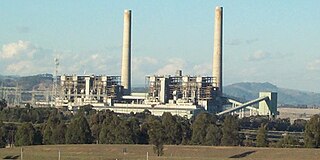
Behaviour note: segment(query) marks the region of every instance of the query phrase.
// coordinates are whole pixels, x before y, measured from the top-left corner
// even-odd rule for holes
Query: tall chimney
[[[131,10],[125,10],[124,13],[124,21],[123,40],[122,58],[121,77],[121,84],[123,85],[124,89],[124,94],[126,95],[130,95],[131,93]]]
[[[215,9],[215,13],[214,36],[214,44],[213,63],[213,76],[217,78],[216,79],[217,87],[219,87],[219,90],[222,95],[222,43],[223,25],[222,23],[223,19],[223,8],[219,6],[218,5]]]

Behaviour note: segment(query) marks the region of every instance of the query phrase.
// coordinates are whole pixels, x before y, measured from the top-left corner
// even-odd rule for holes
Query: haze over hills
[[[39,75],[25,76],[6,76],[0,75],[0,88],[1,86],[10,87],[14,87],[19,86],[21,89],[26,90],[32,90],[36,87],[42,86],[42,88],[49,88],[52,84],[52,78],[53,78],[52,74],[37,74]]]
[[[264,91],[273,91],[278,93],[278,104],[281,105],[285,104],[290,105],[319,105],[320,103],[320,94],[318,93],[303,91],[296,90],[277,87],[277,86],[267,82],[263,83],[247,82],[243,82],[241,83],[237,83],[230,85],[224,87],[224,93],[232,97],[237,97],[238,99],[242,101],[246,101],[254,99],[258,97],[259,96],[259,92]]]
[[[242,83],[237,83],[230,85],[224,87],[224,93],[227,95],[243,102],[257,98],[259,94],[259,92],[264,91],[273,91],[278,93],[278,104],[283,105],[285,104],[290,105],[320,105],[320,93],[316,93],[312,92],[302,91],[291,89],[282,88],[267,82],[263,83],[247,82],[240,82]],[[15,87],[18,81],[18,86],[25,90],[31,90],[35,87],[41,85],[47,86],[44,88],[49,88],[50,85],[52,85],[52,74],[37,74],[39,75],[27,76],[8,76],[0,75],[0,86]],[[135,92],[142,92],[146,91],[146,88],[142,87],[134,87],[133,90]]]

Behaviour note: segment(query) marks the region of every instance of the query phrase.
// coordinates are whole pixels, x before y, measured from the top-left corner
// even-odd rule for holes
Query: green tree
[[[96,112],[96,113],[91,115],[90,120],[90,127],[92,134],[93,140],[97,143],[99,143],[99,134],[100,134],[103,122],[106,117],[104,113],[103,115],[104,112],[98,111],[100,112]]]
[[[88,144],[92,143],[92,139],[91,132],[87,119],[85,118],[83,114],[79,114],[75,117],[74,117],[67,128],[66,137],[66,143],[71,144]]]
[[[133,144],[133,133],[129,123],[127,120],[121,120],[120,123],[120,125],[116,127],[115,133],[116,137],[116,143],[119,144]]]
[[[214,124],[210,124],[207,129],[206,132],[205,143],[203,144],[207,145],[216,146],[220,145],[222,136],[222,132],[220,128],[216,125]]]
[[[0,121],[0,148],[4,148],[6,144],[5,135],[4,125],[2,121]]]
[[[239,144],[239,139],[238,135],[239,127],[238,120],[236,116],[228,115],[227,115],[224,120],[223,125],[222,132],[223,134],[221,142],[221,145],[226,146],[234,146]]]
[[[149,139],[149,143],[154,145],[153,149],[155,153],[157,156],[161,156],[163,155],[163,151],[164,137],[165,139],[164,133],[165,135],[163,127],[160,121],[154,118],[149,121],[149,125],[150,127],[148,131]]]
[[[5,108],[7,107],[7,103],[5,99],[1,99],[0,102],[0,111],[1,111]]]
[[[141,140],[141,136],[142,136],[140,129],[140,123],[138,119],[136,117],[132,116],[128,118],[127,123],[128,123],[127,125],[129,126],[130,130],[129,132],[131,133],[131,138],[134,144],[138,144],[143,143],[139,140]]]
[[[305,129],[306,123],[307,125],[307,120],[301,119],[297,119],[293,121],[295,122],[291,125],[290,126],[288,130],[288,131],[293,132],[303,132]]]
[[[52,139],[55,145],[56,144],[64,144],[66,143],[66,139],[65,137],[67,129],[67,126],[62,122],[58,124],[54,130],[53,128],[52,135]]]
[[[146,122],[148,121],[143,120],[143,121],[140,127],[139,143],[140,144],[149,144],[149,137],[148,133],[149,127],[150,129],[149,123]]]
[[[33,144],[35,145],[39,145],[43,144],[43,136],[41,130],[42,126],[37,126],[33,129],[35,129],[34,138]]]
[[[112,115],[112,117],[110,118],[105,119],[105,121],[101,130],[99,137],[101,143],[110,144],[132,144],[133,142],[133,134],[132,129],[129,122],[125,120],[123,120],[117,116],[116,115]]]
[[[290,148],[297,147],[299,144],[299,140],[296,138],[288,134],[284,134],[286,135],[278,142],[277,147],[286,148]]]
[[[146,109],[142,112],[136,113],[135,116],[137,118],[140,120],[144,120],[148,118],[150,115],[151,117],[151,112],[148,110]]]
[[[52,139],[52,130],[50,126],[49,128],[49,124],[47,124],[43,132],[43,143],[46,144],[54,144],[53,140]]]
[[[194,144],[206,144],[207,129],[210,124],[215,124],[215,121],[213,117],[208,113],[200,113],[195,119],[195,120],[192,125],[192,136],[191,143]]]
[[[92,105],[83,105],[85,106],[81,106],[79,110],[79,112],[81,112],[86,115],[90,114],[93,110],[94,112],[93,107]]]
[[[267,134],[266,125],[262,124],[260,128],[258,130],[256,140],[256,146],[259,147],[267,147],[268,145]]]
[[[50,116],[45,126],[44,125],[43,138],[43,143],[46,144],[61,144],[65,143],[66,126],[62,121],[61,117],[60,117],[58,112],[53,112]]]
[[[31,109],[30,112],[29,111],[31,121],[33,124],[38,123],[43,123],[44,121],[43,115],[41,114],[41,110],[37,108],[33,108],[35,109]]]
[[[312,148],[318,148],[320,144],[320,115],[315,115],[311,117],[311,119],[307,123],[305,128],[304,137],[305,147]]]
[[[18,127],[15,137],[15,145],[18,146],[23,146],[30,145],[34,144],[35,134],[35,130],[32,124],[30,123],[23,123],[22,125]]]
[[[27,111],[24,107],[23,109],[25,109],[21,111],[23,112],[21,112],[19,121],[23,123],[24,122],[31,122],[31,120],[30,115],[27,113],[28,109]]]
[[[120,124],[120,118],[115,115],[109,115],[111,116],[107,116],[102,125],[101,131],[99,135],[99,137],[100,143],[107,144],[115,144],[116,142],[116,133],[115,128],[117,128]]]
[[[290,125],[290,120],[291,119],[287,118],[282,119],[278,118],[279,119],[275,119],[268,122],[268,127],[267,125],[268,130],[281,131],[287,131],[289,129]]]
[[[2,124],[4,125],[3,128],[5,140],[10,146],[14,146],[13,145],[15,141],[15,136],[17,129],[17,125],[12,123],[5,123],[7,124]]]
[[[99,133],[100,135],[102,125],[100,124],[92,124],[90,128],[92,132],[92,137],[94,142],[98,144],[99,144]]]
[[[178,123],[177,122],[176,118],[169,112],[164,112],[161,118],[162,120],[162,125],[164,129],[164,133],[166,133],[164,139],[164,143],[167,144],[180,144],[182,140],[181,129]]]
[[[181,139],[181,144],[189,144],[189,143],[191,139],[192,134],[190,121],[187,117],[175,116],[179,125],[179,128],[181,128],[181,135],[182,141]]]

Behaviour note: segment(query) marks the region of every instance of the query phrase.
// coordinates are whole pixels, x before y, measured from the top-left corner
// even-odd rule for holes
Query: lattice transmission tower
[[[53,105],[56,106],[56,102],[58,86],[57,84],[58,80],[58,75],[59,63],[59,59],[60,58],[56,57],[54,59],[55,68],[53,78],[53,82],[52,93],[52,97]]]

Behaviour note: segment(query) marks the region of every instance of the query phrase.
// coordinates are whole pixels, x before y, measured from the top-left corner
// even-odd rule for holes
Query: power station
[[[153,114],[157,115],[161,115],[165,112],[170,112],[177,115],[190,117],[195,114],[201,111],[206,111],[220,115],[231,113],[232,114],[238,114],[242,117],[249,113],[249,115],[266,115],[274,117],[278,114],[277,109],[277,93],[266,92],[260,93],[260,98],[245,103],[241,103],[224,96],[222,87],[223,85],[223,39],[223,8],[219,6],[215,8],[214,29],[214,44],[212,72],[212,76],[195,76],[183,75],[181,69],[174,75],[153,75],[145,77],[148,88],[147,93],[131,93],[131,42],[132,14],[132,10],[124,10],[124,17],[123,40],[121,71],[121,76],[97,75],[64,75],[58,76],[56,90],[58,93],[54,100],[55,107],[67,107],[70,111],[84,105],[92,105],[95,109],[100,110],[108,109],[120,113],[141,112],[147,109]],[[259,108],[253,105],[259,103]]]

